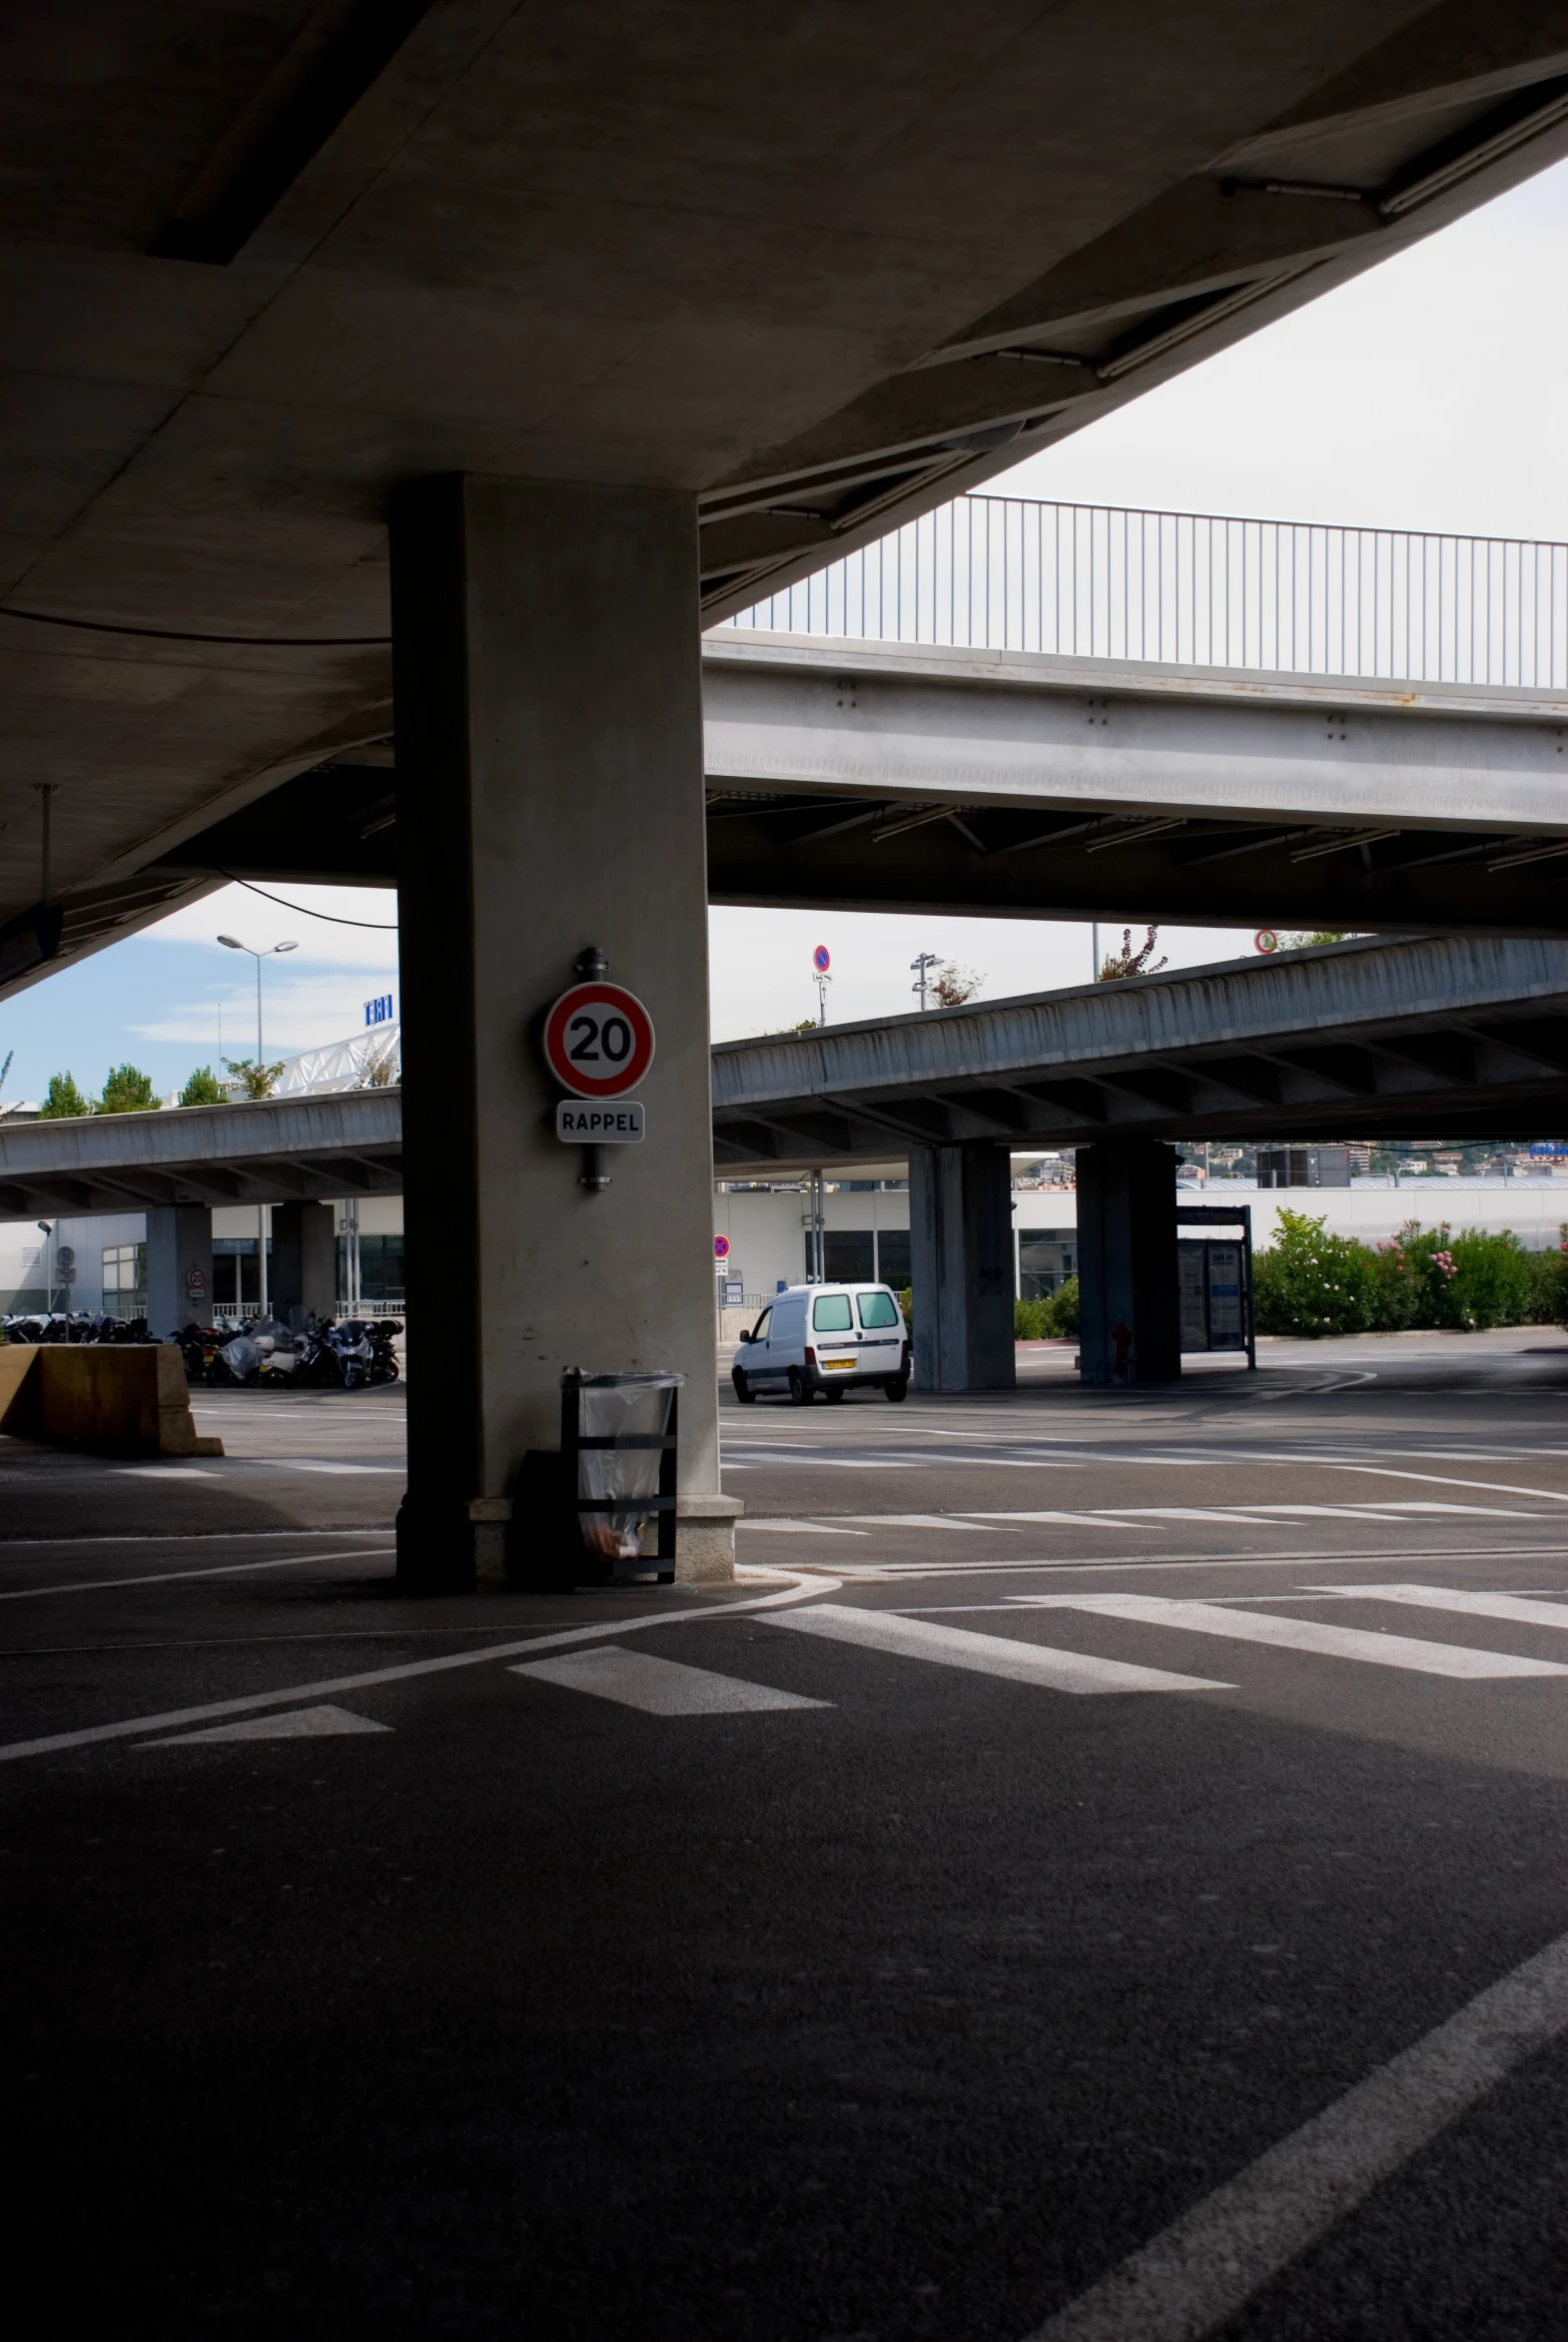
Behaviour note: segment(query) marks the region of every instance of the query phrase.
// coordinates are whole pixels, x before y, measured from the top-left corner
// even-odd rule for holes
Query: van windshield
[[[767,1338],[772,1311],[770,1307],[763,1310],[752,1329],[748,1338],[751,1342],[756,1343]]]
[[[899,1323],[899,1313],[891,1294],[881,1291],[868,1291],[858,1295],[858,1305],[861,1324],[866,1329],[893,1327]]]
[[[814,1329],[820,1331],[849,1331],[852,1327],[850,1300],[847,1294],[823,1294],[814,1299],[812,1319]]]

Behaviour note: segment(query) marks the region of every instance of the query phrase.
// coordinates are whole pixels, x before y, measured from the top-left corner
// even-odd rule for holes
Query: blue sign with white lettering
[[[368,1028],[393,1021],[393,995],[388,994],[367,1002],[365,1006],[365,1023]]]

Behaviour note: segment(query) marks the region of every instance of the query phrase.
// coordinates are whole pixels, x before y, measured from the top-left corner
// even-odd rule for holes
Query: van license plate
[[[855,1358],[839,1358],[824,1360],[824,1370],[830,1372],[840,1370],[853,1370],[857,1362]]]

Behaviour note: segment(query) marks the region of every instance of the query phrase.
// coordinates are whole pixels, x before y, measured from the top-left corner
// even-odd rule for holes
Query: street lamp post
[[[295,941],[283,941],[263,952],[245,945],[241,940],[228,935],[220,935],[217,940],[223,946],[247,953],[256,960],[257,994],[257,1067],[259,1080],[264,1060],[262,963],[265,958],[288,953],[298,948]],[[266,1319],[269,1305],[267,1256],[267,1205],[258,1203],[259,1317]]]

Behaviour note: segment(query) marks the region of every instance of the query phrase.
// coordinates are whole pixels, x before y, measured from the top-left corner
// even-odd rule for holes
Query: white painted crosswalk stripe
[[[890,1612],[827,1603],[771,1617],[772,1625],[862,1647],[1078,1695],[1232,1690],[1229,1684],[1047,1647],[1030,1642],[942,1626]]]
[[[845,1516],[848,1520],[877,1528],[899,1528],[946,1531],[953,1530],[975,1534],[986,1533],[978,1528],[974,1520],[957,1518],[948,1515],[909,1513],[863,1516]],[[993,1520],[1005,1520],[1007,1516],[986,1516]]]
[[[1350,1591],[1354,1598],[1407,1605],[1456,1614],[1481,1617],[1568,1631],[1568,1601],[1556,1602],[1505,1594],[1408,1584],[1358,1584],[1353,1588],[1309,1588],[1302,1591],[1343,1595]]]
[[[323,1704],[283,1713],[271,1713],[143,1743],[151,1747],[174,1747],[198,1744],[271,1741],[385,1734],[392,1728],[335,1705]]]
[[[665,1717],[821,1709],[829,1703],[615,1646],[599,1646],[513,1667],[512,1673]]]
[[[1243,1612],[1203,1602],[1130,1594],[1080,1595],[1025,1595],[1011,1598],[1020,1607],[1066,1609],[1235,1641],[1247,1642],[1460,1680],[1485,1680],[1568,1675],[1568,1665],[1306,1621],[1279,1615]]]

